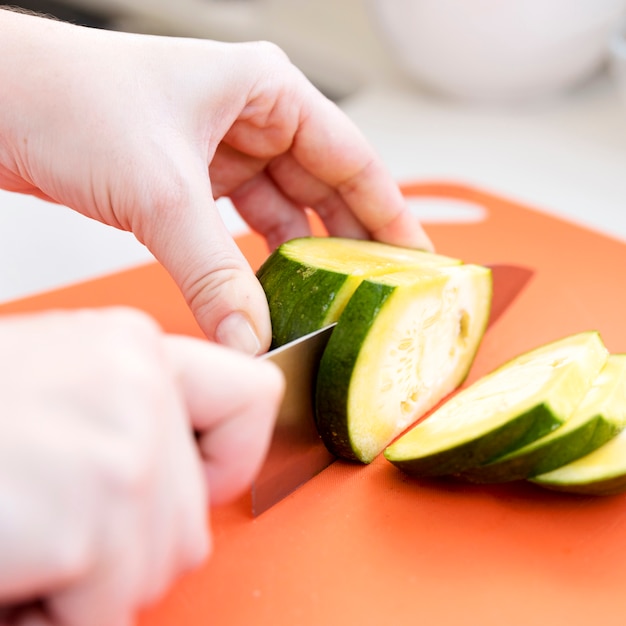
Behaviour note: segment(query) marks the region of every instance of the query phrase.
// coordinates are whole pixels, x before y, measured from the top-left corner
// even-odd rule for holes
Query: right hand
[[[120,308],[96,311],[57,312],[0,318],[0,625],[5,626],[124,626],[132,623],[135,609],[156,599],[180,573],[199,564],[209,554],[208,500],[223,501],[232,498],[248,485],[265,454],[282,390],[282,378],[275,366],[201,340],[163,335],[151,318],[133,310]],[[193,429],[199,433],[199,447],[193,436]]]

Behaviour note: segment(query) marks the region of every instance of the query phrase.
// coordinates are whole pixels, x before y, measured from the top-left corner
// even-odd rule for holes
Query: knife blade
[[[335,324],[313,332],[267,353],[258,358],[271,360],[282,369],[286,380],[286,389],[276,422],[272,440],[264,463],[251,488],[252,512],[254,516],[260,515],[330,465],[335,459],[322,442],[315,425],[313,400],[315,379],[318,364]],[[493,289],[489,327],[495,323],[522,290],[535,272],[523,266],[507,264],[487,265],[492,271]]]
[[[332,463],[335,459],[322,442],[315,424],[313,404],[313,389],[317,367],[335,324],[331,324],[269,352],[261,357],[271,360],[282,369],[286,380],[285,392],[276,422],[270,446],[264,463],[252,486],[252,511],[255,516],[268,509]]]

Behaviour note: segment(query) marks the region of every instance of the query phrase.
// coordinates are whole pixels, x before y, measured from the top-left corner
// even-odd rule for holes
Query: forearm
[[[0,101],[0,188],[54,197],[54,189],[47,189],[42,177],[45,173],[39,155],[53,154],[80,121],[84,124],[84,114],[91,94],[82,77],[97,74],[100,70],[95,63],[107,37],[114,38],[116,33],[102,32],[39,16],[1,8],[0,13],[0,79],[4,96]]]
[[[46,86],[50,77],[49,57],[59,53],[58,45],[61,34],[69,26],[61,23],[1,7],[0,12],[0,82],[3,86],[4,97],[0,101],[0,187],[17,191],[29,191],[28,182],[32,183],[29,173],[28,159],[29,147],[37,133],[30,133],[29,128],[36,130],[38,124],[44,123],[39,111],[50,97]]]

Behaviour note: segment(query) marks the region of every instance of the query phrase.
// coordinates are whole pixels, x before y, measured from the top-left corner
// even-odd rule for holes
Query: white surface
[[[379,15],[383,31],[398,60],[418,83],[464,100],[479,101],[517,102],[557,93],[580,82],[598,70],[607,57],[608,40],[620,23],[626,7],[625,0],[508,0],[504,2],[472,0],[371,0]]]
[[[154,256],[129,233],[120,231],[89,219],[67,208],[24,195],[0,191],[0,283],[0,303],[93,278],[154,261]],[[247,231],[247,227],[226,199],[218,202],[218,206],[225,222],[233,236]]]
[[[0,191],[0,297],[1,302],[104,274],[133,265],[144,263],[152,258],[131,234],[121,232],[89,219],[64,207],[23,195]]]
[[[378,86],[349,99],[344,104],[344,109],[364,131],[385,160],[396,178],[405,181],[415,179],[454,180],[483,187],[626,241],[626,103],[621,101],[614,86],[604,76],[568,96],[528,108],[510,109],[474,108],[427,97],[408,86]]]
[[[357,0],[342,2],[337,32],[329,33],[331,54],[342,60],[329,82],[343,85],[349,93],[357,82],[361,85],[355,94],[341,101],[344,109],[365,132],[398,180],[429,179],[455,180],[477,185],[573,220],[626,241],[626,103],[605,75],[564,97],[519,109],[484,109],[427,97],[411,84],[401,82],[396,73],[383,71],[388,60],[381,54],[380,63],[369,76],[356,70],[354,84],[341,83],[341,76],[352,67],[358,68],[356,51],[365,49],[372,41],[372,33],[365,24],[362,3]],[[88,220],[72,211],[25,196],[0,192],[0,302],[144,263],[153,257],[132,236]],[[330,0],[319,1],[303,12],[310,25],[318,25],[317,40],[314,29],[300,49],[303,59],[313,67],[320,45],[319,30],[330,15],[338,16]],[[426,222],[435,219],[480,219],[480,208],[423,200],[415,207]],[[347,28],[354,10],[352,30],[354,49],[338,46],[342,27]],[[222,203],[222,213],[234,233],[243,227],[228,203]],[[281,17],[285,20],[302,19],[301,0],[293,0],[294,6]],[[155,2],[136,3],[165,13],[175,5],[164,0]],[[182,29],[185,10],[200,0],[186,0],[179,6]],[[273,5],[275,17],[286,0],[258,0]],[[318,77],[326,72],[328,57],[319,56]],[[209,16],[195,21],[208,29]],[[233,37],[242,32],[232,19]],[[206,0],[213,7],[230,3]],[[369,53],[377,55],[381,48],[373,46]],[[253,0],[239,0],[235,6]],[[95,4],[105,0],[87,0]]]

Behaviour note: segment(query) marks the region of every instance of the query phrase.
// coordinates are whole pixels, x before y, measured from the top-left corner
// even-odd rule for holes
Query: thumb
[[[271,340],[271,326],[267,301],[263,290],[252,269],[224,224],[214,201],[206,173],[206,184],[196,185],[177,206],[150,217],[158,223],[149,225],[150,238],[145,243],[157,259],[161,262],[180,288],[197,321],[208,339],[249,354],[258,354],[267,350]]]

